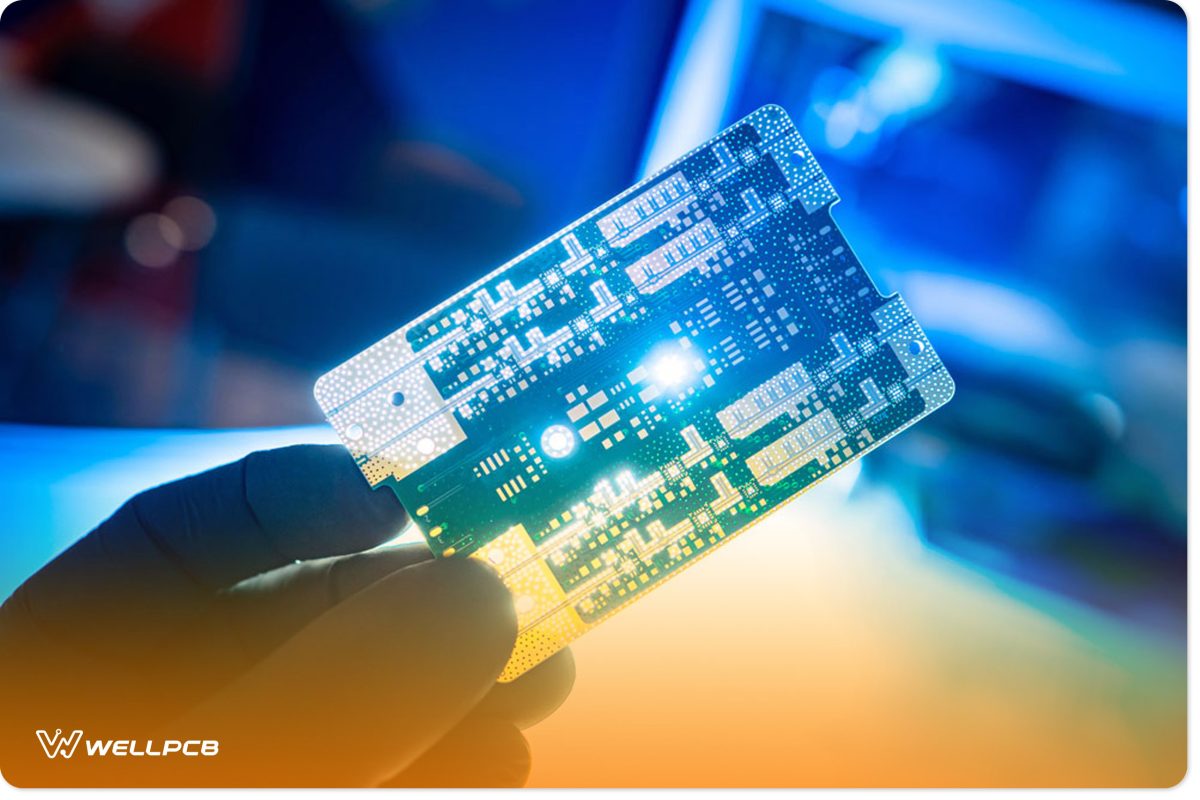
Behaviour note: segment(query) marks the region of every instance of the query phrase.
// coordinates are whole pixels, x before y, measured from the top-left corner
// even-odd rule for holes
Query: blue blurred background
[[[786,106],[842,196],[837,219],[883,291],[902,291],[958,381],[955,401],[870,458],[857,480],[897,491],[925,543],[1017,591],[1031,586],[1176,642],[1184,635],[1186,480],[1186,19],[1173,3],[1144,0],[686,0],[583,2],[536,0],[259,0],[236,4],[188,0],[23,0],[0,19],[0,420],[0,596],[135,490],[266,445],[328,438],[310,397],[314,377],[762,103]]]

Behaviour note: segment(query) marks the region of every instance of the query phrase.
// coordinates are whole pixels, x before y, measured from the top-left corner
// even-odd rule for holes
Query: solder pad
[[[901,297],[880,295],[843,238],[829,211],[838,197],[783,108],[767,105],[330,372],[317,381],[315,398],[372,485],[395,491],[438,556],[483,558],[500,572],[514,595],[519,627],[516,648],[500,680],[512,680],[838,469],[951,399],[955,385]]]

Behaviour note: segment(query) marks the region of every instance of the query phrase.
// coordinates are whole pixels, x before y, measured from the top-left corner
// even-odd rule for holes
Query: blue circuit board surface
[[[483,558],[500,570],[515,596],[520,628],[517,647],[502,679],[512,679],[835,471],[951,399],[954,383],[900,296],[881,296],[830,216],[837,195],[783,108],[767,105],[321,378],[316,399],[372,484],[397,493],[439,556]]]

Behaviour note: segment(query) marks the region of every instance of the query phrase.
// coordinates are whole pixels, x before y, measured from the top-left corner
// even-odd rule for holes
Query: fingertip
[[[279,549],[289,557],[299,559],[351,553],[368,549],[395,537],[407,523],[407,515],[395,494],[385,487],[373,491],[346,450],[339,445],[297,445],[252,453],[243,459],[246,499],[265,532],[276,539]]]
[[[417,564],[385,576],[341,605],[369,603],[371,610],[354,615],[372,625],[382,623],[380,643],[382,657],[396,659],[395,669],[406,675],[418,676],[447,685],[479,687],[475,703],[490,689],[512,653],[517,631],[516,615],[511,596],[495,571],[471,558],[434,560]],[[417,650],[412,643],[422,643]]]
[[[509,723],[472,714],[453,729],[440,741],[402,772],[384,783],[385,788],[518,788],[524,786],[531,770],[532,758],[527,739]]]
[[[433,560],[433,555],[424,543],[416,543],[384,548],[379,548],[307,563],[312,564],[325,564],[325,589],[322,595],[330,605],[338,603],[361,589],[402,569]],[[301,567],[304,563],[293,566]]]
[[[476,712],[506,719],[521,729],[530,727],[548,717],[564,703],[572,690],[576,675],[576,664],[570,648],[565,648],[510,683],[497,683],[477,708]]]
[[[512,596],[499,575],[491,566],[478,559],[470,558],[445,558],[428,563],[429,570],[436,575],[435,580],[440,589],[452,599],[445,608],[457,616],[456,623],[465,628],[474,628],[495,642],[496,650],[500,657],[497,673],[511,654],[517,633],[517,617]]]

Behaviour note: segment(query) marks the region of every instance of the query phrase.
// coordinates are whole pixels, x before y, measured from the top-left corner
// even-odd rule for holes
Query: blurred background
[[[790,111],[843,199],[834,215],[882,290],[902,292],[959,384],[954,402],[773,520],[739,560],[712,559],[655,608],[756,576],[750,549],[773,541],[819,583],[878,567],[840,613],[869,640],[911,628],[910,651],[948,607],[982,605],[958,633],[971,641],[1000,615],[997,637],[971,662],[1000,705],[1085,693],[1017,721],[1013,741],[1084,750],[1034,771],[1018,746],[1001,768],[974,751],[914,769],[902,742],[944,746],[972,725],[986,751],[988,716],[946,717],[928,741],[903,730],[912,708],[860,708],[858,721],[896,736],[790,772],[764,766],[749,751],[698,783],[945,783],[1172,782],[1182,776],[1186,563],[1186,18],[1166,0],[616,0],[247,0],[21,0],[0,19],[0,596],[138,489],[277,443],[330,440],[310,393],[316,376],[765,102]],[[563,785],[687,783],[669,768],[590,775],[560,744],[579,740],[609,691],[629,692],[618,665],[588,683],[583,659],[578,695],[534,740],[535,782]],[[609,644],[608,658],[644,640],[648,616],[632,610],[579,643],[578,654]],[[1101,744],[1036,716],[1112,709]],[[987,684],[997,664],[1042,638],[1019,685]],[[937,670],[895,691],[955,704]],[[902,617],[884,620],[865,611],[888,581],[887,601]],[[812,529],[823,518],[847,534],[834,542]],[[811,643],[819,628],[793,628],[795,641]],[[843,590],[805,594],[806,609]],[[827,727],[805,734],[835,750]],[[911,584],[913,607],[888,593]],[[965,669],[951,647],[953,684]],[[740,596],[749,615],[766,601]],[[709,726],[747,723],[726,715]]]

